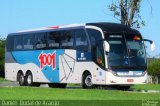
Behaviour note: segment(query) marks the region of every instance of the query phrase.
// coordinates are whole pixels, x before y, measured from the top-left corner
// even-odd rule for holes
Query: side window
[[[14,41],[13,36],[8,36],[7,39],[7,44],[6,42],[7,50],[8,51],[13,51],[14,45]]]
[[[102,35],[99,31],[92,29],[87,29],[87,32],[89,36],[91,43],[92,47],[91,45],[92,51],[92,58],[94,62],[95,60],[95,64],[96,62],[99,66],[104,67],[105,62],[104,57],[104,51],[103,46]]]
[[[91,43],[92,46],[96,46],[101,40],[102,42],[102,36],[100,32],[96,30],[92,29],[87,29],[87,30]]]
[[[16,35],[18,36],[14,36],[14,50],[22,50],[23,49],[22,42],[22,36],[20,35]]]
[[[58,32],[50,32],[46,34],[48,35],[47,36],[48,40],[47,41],[49,50],[50,49],[56,49],[60,48],[60,33]]]
[[[84,30],[82,29],[78,29],[80,30],[75,30],[75,35],[76,49],[78,50],[87,52],[89,47],[88,44],[88,42],[86,34]]]
[[[25,50],[32,50],[34,46],[34,35],[30,34],[31,35],[26,34],[28,35],[24,35],[23,38],[23,46]]]
[[[38,49],[46,49],[47,47],[46,38],[45,33],[37,33],[35,36],[35,48]]]
[[[73,49],[74,47],[74,35],[73,31],[62,31],[61,34],[61,40],[62,48],[69,49]]]

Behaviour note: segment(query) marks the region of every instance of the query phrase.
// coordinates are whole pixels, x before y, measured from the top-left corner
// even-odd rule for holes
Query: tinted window
[[[63,31],[61,34],[61,40],[62,48],[69,49],[75,48],[74,47],[74,35],[73,31]]]
[[[88,51],[88,44],[87,37],[85,31],[81,29],[82,30],[76,30],[75,33],[75,39],[76,45],[76,49],[82,51]]]
[[[128,57],[126,55],[127,52],[125,47],[125,43],[124,36],[119,34],[109,34],[111,35],[107,35],[105,36],[107,41],[108,41],[110,45],[110,50],[108,58],[109,56],[109,64],[112,66],[124,66],[128,64],[128,59],[124,59],[124,57]]]
[[[144,45],[143,41],[141,40],[141,36],[136,34],[137,35],[133,34],[127,33],[129,34],[123,33],[118,33],[120,34],[113,33],[115,34],[106,34],[105,36],[108,41],[110,45],[109,59],[109,63],[112,69],[122,69],[126,68],[131,69],[140,69],[145,70],[146,68],[146,57]]]
[[[92,58],[94,62],[95,60],[95,64],[96,63],[103,68],[105,66],[104,53],[103,44],[102,35],[99,31],[92,29],[87,29],[87,32],[89,36],[91,43],[92,47],[91,51],[92,49]]]
[[[36,44],[35,42],[35,48],[38,49],[46,49],[47,47],[46,38],[45,33],[39,33],[37,34],[36,35],[35,40]]]
[[[102,35],[99,31],[92,29],[87,29],[88,34],[91,42],[92,46],[95,46],[99,43],[97,42],[102,42]]]
[[[22,42],[22,36],[20,35],[16,35],[18,36],[14,36],[14,50],[22,50],[23,49]]]
[[[7,45],[6,43],[7,47],[7,51],[13,51],[14,45],[13,36],[8,36],[7,39]]]
[[[33,49],[34,45],[34,35],[30,34],[31,35],[26,34],[28,35],[24,35],[23,38],[23,46],[25,50],[28,50]]]
[[[48,42],[47,40],[48,46],[48,48],[51,49],[55,49],[60,48],[60,33],[58,32],[49,32],[48,34],[47,32]]]

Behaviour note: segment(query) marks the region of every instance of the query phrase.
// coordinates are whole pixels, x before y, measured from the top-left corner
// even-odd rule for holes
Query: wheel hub
[[[27,83],[30,85],[32,82],[32,76],[30,74],[27,79]]]
[[[88,75],[85,80],[85,84],[88,86],[92,86],[92,79],[91,75]]]

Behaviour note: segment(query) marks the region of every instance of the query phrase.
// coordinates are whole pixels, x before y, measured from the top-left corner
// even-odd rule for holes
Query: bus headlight
[[[113,71],[112,70],[112,74],[116,76],[117,76],[117,72]]]

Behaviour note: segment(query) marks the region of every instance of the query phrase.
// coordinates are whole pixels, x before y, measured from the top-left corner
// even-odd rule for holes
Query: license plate
[[[127,82],[134,82],[134,79],[127,79]]]

